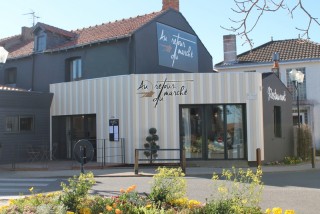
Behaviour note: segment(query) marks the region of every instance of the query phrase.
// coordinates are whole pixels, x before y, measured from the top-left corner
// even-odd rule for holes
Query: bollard
[[[136,148],[135,153],[135,159],[134,168],[134,172],[137,176],[139,169],[138,168],[139,156],[139,152]]]
[[[256,155],[257,167],[261,166],[261,150],[262,149],[258,148],[256,150]]]
[[[186,160],[185,156],[186,158],[185,153],[185,149],[182,149],[181,160],[180,159],[181,164],[181,168],[184,174],[186,174]]]
[[[311,158],[312,168],[315,168],[315,150],[312,146],[311,151]]]

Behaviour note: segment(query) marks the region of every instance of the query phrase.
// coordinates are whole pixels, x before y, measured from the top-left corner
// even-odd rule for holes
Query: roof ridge
[[[74,30],[70,30],[70,32],[75,33],[80,32],[78,31],[83,31],[88,29],[101,26],[111,24],[122,22],[134,19],[145,17],[149,15],[158,14],[160,14],[164,11],[162,10],[160,11],[154,12],[143,14],[145,15],[139,15],[132,17],[119,19],[113,20],[115,21],[104,22],[100,24],[97,24],[93,26],[84,27],[79,29]]]

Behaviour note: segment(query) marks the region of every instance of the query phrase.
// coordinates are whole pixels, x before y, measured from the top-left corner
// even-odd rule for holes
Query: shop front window
[[[186,158],[195,159],[245,159],[245,142],[244,135],[245,137],[244,118],[244,105],[195,105],[193,106],[183,106],[181,109],[181,120],[180,125],[181,145],[186,151]]]

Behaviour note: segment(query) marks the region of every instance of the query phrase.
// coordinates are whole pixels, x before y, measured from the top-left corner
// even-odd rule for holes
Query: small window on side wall
[[[30,132],[34,130],[34,117],[32,116],[7,116],[6,118],[5,131],[8,132],[14,133],[23,132]]]
[[[281,121],[282,123],[281,118],[281,107],[279,106],[274,106],[274,133],[275,137],[280,137],[278,138],[282,137],[282,132]]]
[[[67,60],[67,81],[76,81],[82,79],[83,76],[82,71],[82,62],[81,58],[72,58]]]
[[[8,85],[12,86],[16,86],[17,74],[17,68],[9,68],[5,70],[5,84]]]

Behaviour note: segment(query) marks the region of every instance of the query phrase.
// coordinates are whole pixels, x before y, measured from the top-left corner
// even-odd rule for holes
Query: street
[[[263,210],[269,207],[280,207],[284,209],[294,209],[297,214],[318,214],[320,209],[320,203],[317,202],[320,200],[320,184],[319,180],[320,176],[320,169],[315,170],[309,170],[293,172],[272,172],[264,173],[263,177],[263,181],[265,185],[262,196],[261,206]],[[17,196],[21,193],[25,195],[30,194],[29,188],[34,187],[34,192],[38,193],[43,192],[49,192],[59,190],[61,190],[60,183],[63,182],[67,182],[67,178],[60,178],[56,178],[10,179],[0,179],[0,199],[7,198],[10,196]],[[118,195],[120,188],[126,188],[134,184],[137,185],[137,191],[140,193],[149,193],[152,179],[152,177],[96,177],[96,184],[92,189],[92,194],[99,194],[109,196],[114,195]],[[214,190],[212,184],[211,175],[198,175],[200,176],[186,177],[187,183],[187,197],[190,199],[195,199],[204,202],[214,194]]]

